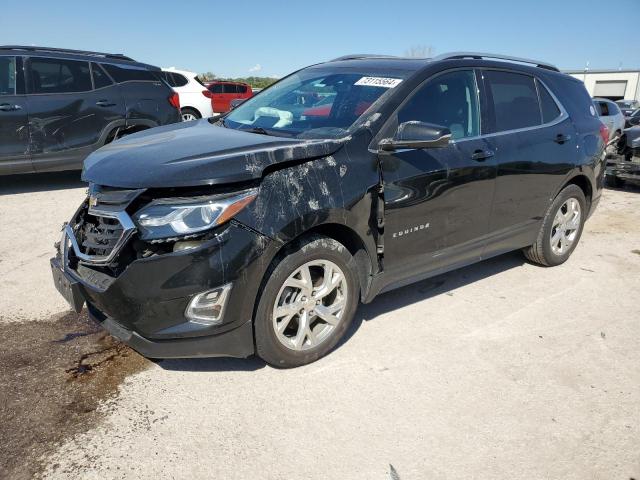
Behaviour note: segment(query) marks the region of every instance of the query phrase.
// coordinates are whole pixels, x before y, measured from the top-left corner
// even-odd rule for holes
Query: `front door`
[[[22,76],[17,74],[21,71],[20,64],[22,59],[12,56],[0,56],[0,175],[16,173],[28,173],[32,171],[31,162],[28,150],[29,140],[27,104],[23,89]]]
[[[453,139],[447,147],[423,149],[406,149],[380,154],[384,184],[385,212],[385,270],[389,284],[401,279],[408,279],[479,259],[488,229],[495,182],[495,161],[488,145],[480,135],[480,109],[476,75],[472,69],[448,71],[426,81],[400,107],[392,121],[394,125],[412,121],[421,121],[449,128]]]

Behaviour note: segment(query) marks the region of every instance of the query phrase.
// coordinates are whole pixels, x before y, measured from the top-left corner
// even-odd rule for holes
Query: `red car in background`
[[[209,95],[207,95],[211,100],[212,107],[214,113],[225,113],[231,109],[231,101],[237,99],[241,99],[245,100],[253,96],[253,92],[251,86],[245,83],[224,81],[215,81],[208,84]]]

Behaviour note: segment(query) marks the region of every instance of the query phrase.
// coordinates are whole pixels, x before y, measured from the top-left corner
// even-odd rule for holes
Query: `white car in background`
[[[625,127],[625,118],[618,105],[613,101],[603,98],[594,98],[593,102],[600,120],[606,125],[609,131],[609,141],[616,137],[620,137]]]
[[[163,68],[163,76],[167,82],[179,96],[182,117],[183,121],[189,121],[213,116],[210,94],[207,88],[197,77],[197,73],[188,71],[180,70],[171,67],[169,68]]]

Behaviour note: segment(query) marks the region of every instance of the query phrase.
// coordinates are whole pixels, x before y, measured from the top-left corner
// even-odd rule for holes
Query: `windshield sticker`
[[[391,78],[379,77],[362,77],[354,84],[361,86],[370,86],[388,88],[393,88],[402,82],[402,79]]]

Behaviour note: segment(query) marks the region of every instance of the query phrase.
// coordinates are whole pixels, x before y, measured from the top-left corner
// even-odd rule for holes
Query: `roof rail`
[[[352,54],[350,55],[346,55],[330,60],[330,62],[349,60],[353,60],[371,58],[397,58],[391,55],[373,54]]]
[[[549,63],[539,61],[535,60],[505,55],[485,53],[473,52],[454,52],[450,53],[442,54],[432,58],[431,60],[437,60],[460,59],[466,58],[483,59],[494,59],[503,60],[520,63],[532,64],[538,67],[558,72],[560,71],[557,67]]]
[[[62,53],[76,54],[83,55],[94,56],[124,60],[135,61],[131,58],[122,54],[117,54],[98,52],[77,50],[57,48],[30,46],[8,45],[9,46],[0,45],[0,50],[17,50],[39,52]]]

